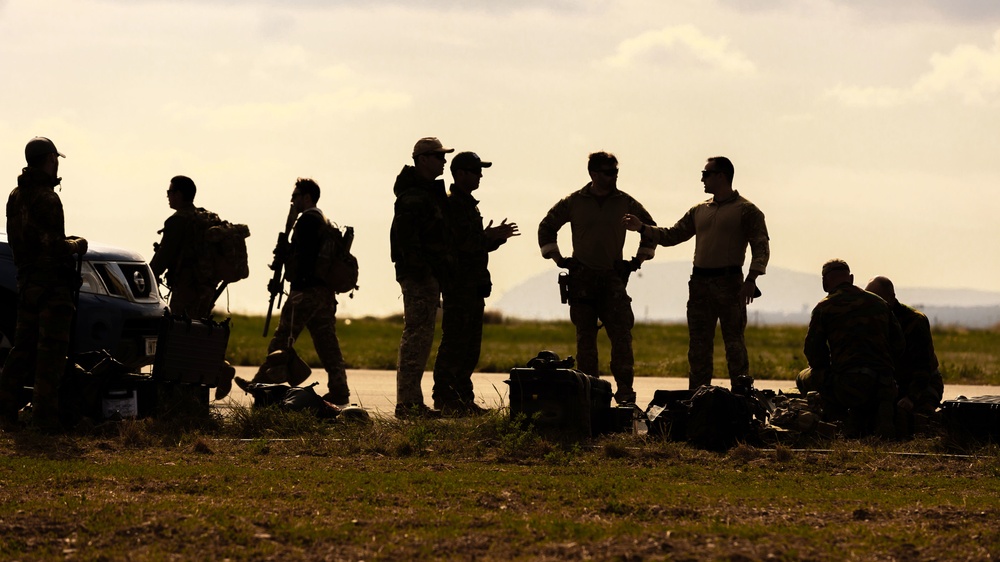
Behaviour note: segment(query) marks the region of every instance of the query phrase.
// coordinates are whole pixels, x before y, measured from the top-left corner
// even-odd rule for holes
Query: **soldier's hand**
[[[639,218],[634,215],[629,214],[625,214],[622,219],[622,223],[625,228],[629,230],[635,231],[639,231],[643,226],[643,222]]]
[[[753,302],[756,291],[755,279],[746,279],[740,289],[738,297],[739,301],[746,305],[747,305]]]
[[[564,269],[573,270],[579,266],[579,262],[574,258],[570,257],[568,258],[561,258],[556,262],[559,267]]]
[[[88,249],[88,243],[86,239],[79,237],[72,237],[68,239],[71,248],[70,253],[77,254],[81,256],[85,255]]]
[[[274,295],[279,294],[283,292],[283,282],[272,278],[269,280],[267,288],[270,294]]]
[[[909,397],[904,397],[897,402],[897,406],[902,410],[909,412],[914,409],[914,405],[912,401],[911,401]]]
[[[511,237],[520,235],[517,224],[515,223],[506,223],[507,219],[505,217],[500,224],[493,228],[493,223],[492,219],[484,229],[484,234],[486,238],[493,241],[502,240],[506,240]]]

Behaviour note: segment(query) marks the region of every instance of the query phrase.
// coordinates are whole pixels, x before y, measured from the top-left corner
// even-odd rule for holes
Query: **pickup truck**
[[[70,355],[90,351],[105,350],[130,369],[137,371],[153,362],[159,328],[167,305],[159,293],[155,277],[142,256],[130,250],[91,243],[81,266],[82,282]],[[6,233],[0,232],[0,366],[8,353],[14,338],[17,308],[16,268]]]

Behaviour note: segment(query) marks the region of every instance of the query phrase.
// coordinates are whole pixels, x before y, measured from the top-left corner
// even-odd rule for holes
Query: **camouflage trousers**
[[[740,376],[749,374],[749,361],[744,336],[747,319],[746,303],[741,302],[738,295],[743,283],[743,275],[739,272],[712,277],[692,276],[689,282],[689,299],[687,305],[687,319],[689,334],[689,388],[694,389],[704,385],[710,385],[713,377],[714,338],[717,324],[721,325],[721,331],[724,343],[730,381],[734,381]]]
[[[599,377],[599,364],[597,336],[602,323],[606,330],[611,346],[610,370],[616,382],[615,398],[618,403],[635,402],[636,396],[633,386],[634,376],[634,360],[631,329],[634,325],[634,316],[626,286],[620,277],[612,271],[608,272],[581,269],[570,272],[569,289],[570,318],[576,329],[577,358],[577,368],[587,374]]]
[[[66,364],[74,312],[73,291],[68,287],[44,287],[31,284],[26,284],[19,288],[16,330],[13,345],[0,375],[0,416],[7,421],[16,421],[17,412],[25,405],[22,389],[26,386],[33,385],[33,420],[36,425],[49,428],[57,427],[59,422],[59,386]]]
[[[824,418],[830,421],[843,421],[845,435],[849,437],[859,437],[874,435],[884,438],[894,438],[896,434],[894,424],[897,389],[891,373],[879,373],[867,368],[855,368],[842,371],[827,370],[821,393],[824,405]]]
[[[443,293],[442,336],[434,366],[433,377],[434,381],[433,396],[435,407],[441,407],[447,404],[470,404],[474,402],[473,384],[471,378],[480,358],[485,301],[473,287],[469,290],[459,290]]]
[[[404,324],[398,351],[396,380],[397,384],[397,405],[411,406],[424,403],[421,382],[432,348],[437,313],[440,303],[440,287],[438,282],[433,276],[422,279],[403,279],[399,281],[403,296],[404,312],[403,320]]]
[[[169,309],[173,315],[185,315],[193,319],[204,319],[209,317],[212,313],[215,288],[209,285],[187,284],[173,284],[170,289]]]
[[[336,301],[333,293],[328,288],[320,286],[291,292],[281,312],[279,323],[267,350],[268,354],[275,351],[289,349],[304,329],[308,329],[318,356],[328,376],[329,400],[336,404],[348,403],[350,397],[344,361],[336,332]]]

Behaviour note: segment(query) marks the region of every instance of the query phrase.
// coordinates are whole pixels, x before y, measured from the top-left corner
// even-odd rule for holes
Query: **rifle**
[[[276,245],[273,251],[274,258],[269,267],[274,273],[267,286],[270,296],[268,309],[263,332],[264,337],[268,337],[269,326],[276,297],[278,301],[278,306],[280,310],[283,293],[283,283],[282,270],[285,263],[289,243],[288,238],[298,214],[293,203],[290,207],[286,222],[284,232],[279,233]]]

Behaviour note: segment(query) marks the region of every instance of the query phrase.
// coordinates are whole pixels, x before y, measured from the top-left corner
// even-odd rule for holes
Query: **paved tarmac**
[[[352,403],[367,409],[372,413],[388,416],[395,412],[395,371],[373,370],[348,370],[347,374]],[[509,386],[503,382],[509,378],[509,373],[473,373],[473,382],[478,404],[485,407],[494,408],[507,405]],[[634,385],[638,397],[637,404],[643,408],[650,402],[656,390],[678,390],[687,388],[687,379],[674,377],[636,377]],[[946,385],[944,391],[944,400],[964,396],[968,397],[990,395],[1000,395],[1000,387],[992,386]],[[230,394],[225,400],[213,402],[215,406],[222,408],[235,404],[248,406],[253,402],[250,396],[235,385]],[[772,390],[785,389],[795,391],[794,381],[756,380],[755,388]],[[312,375],[303,385],[318,383],[316,390],[321,395],[326,393],[326,373],[321,369],[313,369]],[[426,372],[422,381],[425,403],[433,407],[431,393],[433,382],[432,373]],[[237,376],[250,380],[257,371],[257,367],[237,367]],[[714,380],[719,385],[728,387],[728,378]]]

